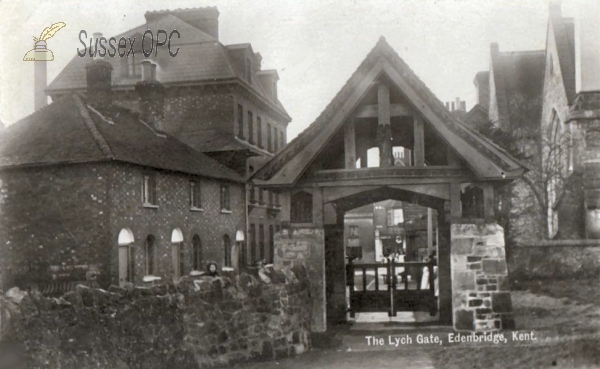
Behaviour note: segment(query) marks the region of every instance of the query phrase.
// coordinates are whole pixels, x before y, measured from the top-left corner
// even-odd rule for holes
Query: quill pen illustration
[[[33,51],[32,49],[24,56],[23,61],[50,61],[54,60],[53,52],[46,48],[47,45],[46,40],[52,37],[61,29],[67,25],[63,22],[57,22],[48,27],[44,29],[39,38],[34,36],[33,39],[35,43]]]
[[[46,27],[41,34],[39,38],[40,41],[44,41],[54,36],[54,34],[67,25],[63,22],[58,22],[53,24],[49,27]]]

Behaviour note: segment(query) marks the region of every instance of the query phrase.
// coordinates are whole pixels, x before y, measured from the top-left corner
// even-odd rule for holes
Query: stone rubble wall
[[[458,331],[489,331],[505,329],[514,329],[514,323],[508,277],[508,273],[504,245],[504,230],[497,224],[478,225],[474,224],[452,224],[451,229],[451,257],[453,308],[453,321],[454,329]]]
[[[5,309],[0,346],[10,344],[21,348],[20,359],[26,368],[103,368],[134,369],[171,368],[196,369],[229,366],[247,361],[270,360],[292,356],[310,349],[310,312],[307,305],[309,284],[304,270],[300,268],[283,271],[266,268],[261,270],[258,277],[248,274],[226,275],[221,278],[201,277],[194,279],[185,276],[176,284],[123,288],[112,286],[108,291],[81,286],[59,298],[44,297],[38,292],[24,292],[13,287],[0,300]]]
[[[274,240],[274,264],[282,269],[293,268],[305,268],[310,282],[310,298],[307,302],[311,309],[311,331],[316,332],[325,332],[327,323],[326,318],[325,261],[325,235],[324,228],[320,227],[298,226],[294,225],[290,227],[284,227],[281,232],[276,234]]]

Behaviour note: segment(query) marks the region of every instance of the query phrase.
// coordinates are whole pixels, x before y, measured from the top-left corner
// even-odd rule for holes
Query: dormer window
[[[252,79],[251,77],[252,73],[252,64],[250,59],[248,57],[246,60],[246,74],[248,82],[249,83],[251,83]]]

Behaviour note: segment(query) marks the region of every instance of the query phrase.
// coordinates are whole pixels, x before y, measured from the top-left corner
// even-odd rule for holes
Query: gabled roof
[[[496,101],[498,109],[499,120],[502,122],[508,122],[510,118],[509,99],[511,97],[521,96],[525,98],[529,101],[536,99],[540,99],[543,91],[543,85],[545,66],[545,50],[537,50],[533,51],[492,52],[491,59],[491,72],[493,73]],[[537,115],[537,119],[533,119],[533,122],[538,122],[541,115],[541,104]]]
[[[114,36],[118,43],[120,37],[127,38],[137,36],[133,49],[141,48],[141,36],[147,29],[154,30],[164,29],[169,30],[175,29],[179,31],[181,38],[174,37],[171,41],[171,48],[173,52],[179,47],[177,56],[171,57],[166,47],[159,49],[156,55],[152,54],[149,58],[145,58],[141,50],[135,52],[135,63],[139,64],[143,59],[150,59],[158,65],[157,72],[157,79],[167,87],[174,84],[209,83],[238,80],[251,89],[267,103],[279,111],[290,120],[289,115],[279,101],[272,102],[272,97],[267,95],[255,75],[252,83],[248,84],[243,76],[243,72],[236,67],[226,47],[216,39],[208,34],[173,15],[179,13],[165,12],[164,15],[153,17],[145,24]],[[83,57],[76,55],[50,84],[46,90],[48,94],[65,92],[84,91],[86,87],[86,74],[85,65],[93,59],[89,56]],[[141,73],[136,77],[123,77],[121,71],[123,59],[117,56],[103,58],[113,65],[112,81],[113,89],[133,89],[136,83],[141,80]],[[89,38],[93,36],[89,34],[86,43],[89,48]]]
[[[469,166],[480,179],[516,178],[524,172],[524,168],[508,154],[455,119],[444,106],[382,37],[344,86],[315,121],[254,175],[253,178],[264,181],[263,184],[274,186],[289,186],[295,183],[361,100],[363,95],[381,74],[385,74],[408,99],[413,108],[420,112],[436,131],[457,153]]]
[[[73,94],[59,100],[8,127],[0,137],[0,168],[106,161],[112,160],[166,170],[238,182],[244,181],[237,173],[179,141],[170,135],[156,132],[148,125],[140,120],[137,114],[116,105],[112,106],[112,123],[87,105],[86,99],[77,94]]]
[[[558,61],[568,102],[571,103],[575,97],[576,93],[575,57],[574,19],[562,17],[560,6],[551,6],[548,27],[552,27],[555,42],[559,60]]]

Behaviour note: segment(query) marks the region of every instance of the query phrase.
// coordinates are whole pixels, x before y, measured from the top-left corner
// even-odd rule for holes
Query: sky
[[[58,2],[48,0],[4,1],[0,1],[0,120],[7,126],[33,112],[33,62],[21,61],[26,52],[33,48],[33,36],[38,36],[45,27],[60,21],[67,25],[48,41],[48,48],[54,52],[55,60],[48,63],[48,84],[52,81],[76,53],[80,31],[101,32],[106,36],[115,35],[145,23],[144,12],[154,10],[214,6],[219,9],[219,37],[222,44],[251,43],[255,52],[260,52],[263,58],[263,69],[277,69],[279,73],[278,96],[293,120],[288,129],[288,139],[293,138],[315,120],[356,69],[382,35],[441,101],[452,101],[457,97],[466,101],[468,111],[477,102],[473,82],[476,72],[489,69],[490,42],[498,42],[502,51],[544,49],[548,14],[548,0],[380,0],[376,1],[356,0],[258,0],[123,1],[69,0]],[[575,16],[580,4],[597,0],[566,0],[562,2],[563,16]]]

